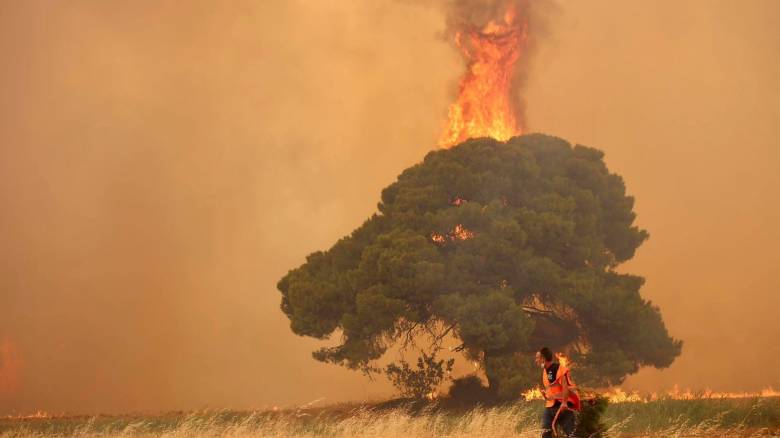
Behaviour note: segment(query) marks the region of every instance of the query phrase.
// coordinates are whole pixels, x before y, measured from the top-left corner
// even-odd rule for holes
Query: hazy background
[[[281,311],[275,282],[313,250],[326,249],[373,212],[381,189],[435,146],[462,67],[459,55],[441,36],[446,18],[441,8],[388,0],[338,1],[229,2],[0,0],[0,341],[0,414],[35,410],[93,412],[286,405],[326,397],[326,401],[383,397],[391,393],[388,385],[310,358],[318,342],[293,336]],[[527,99],[530,128],[603,149],[611,169],[623,175],[637,202],[638,221],[652,236],[624,270],[648,277],[644,295],[659,305],[672,335],[685,341],[683,354],[667,371],[640,371],[625,386],[645,389],[681,387],[752,390],[780,383],[778,246],[780,242],[780,178],[777,173],[780,108],[780,1],[578,1],[561,1],[531,69]]]

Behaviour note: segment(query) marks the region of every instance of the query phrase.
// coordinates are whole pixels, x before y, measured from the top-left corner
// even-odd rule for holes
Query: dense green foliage
[[[436,395],[435,391],[451,371],[454,363],[454,359],[445,360],[443,359],[437,361],[435,352],[430,355],[423,352],[421,357],[417,359],[416,367],[412,367],[409,363],[404,360],[399,361],[400,365],[393,363],[389,364],[385,369],[385,373],[390,381],[399,391],[403,397],[411,398],[420,400],[426,398],[434,398]]]
[[[488,388],[484,386],[481,379],[473,373],[453,380],[448,392],[446,399],[444,399],[444,404],[472,408],[478,405],[489,405],[495,401],[495,398]]]
[[[597,396],[592,399],[584,401],[581,411],[578,416],[575,436],[583,438],[604,438],[605,432],[608,428],[603,420],[603,416],[609,404],[607,399],[601,396]]]
[[[325,339],[340,330],[342,343],[314,352],[314,358],[366,371],[392,344],[426,334],[436,340],[452,334],[462,342],[461,350],[484,365],[491,389],[505,397],[516,396],[519,390],[538,382],[538,370],[530,366],[530,353],[545,345],[557,350],[566,349],[578,365],[577,378],[592,384],[617,384],[641,366],[667,367],[680,352],[681,342],[670,338],[657,307],[640,297],[641,277],[617,273],[614,268],[631,257],[649,234],[634,225],[633,198],[626,195],[622,177],[609,172],[598,149],[571,145],[559,138],[536,134],[516,137],[504,143],[489,139],[471,140],[453,148],[429,153],[422,162],[404,171],[382,194],[378,213],[327,251],[310,254],[305,264],[289,272],[277,285],[282,294],[282,308],[296,334]]]

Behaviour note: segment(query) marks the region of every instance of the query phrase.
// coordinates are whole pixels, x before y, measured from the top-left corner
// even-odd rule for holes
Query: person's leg
[[[543,412],[541,425],[542,427],[542,438],[553,438],[552,426],[552,422],[555,415],[557,409],[551,408],[545,408]]]
[[[573,437],[574,432],[576,424],[576,415],[574,411],[568,409],[561,412],[558,419],[556,423],[563,435],[567,437]]]

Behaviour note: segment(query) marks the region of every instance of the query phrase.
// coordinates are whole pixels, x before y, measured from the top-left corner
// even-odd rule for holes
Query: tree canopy
[[[325,339],[340,331],[340,344],[313,352],[316,359],[366,371],[391,346],[425,331],[438,341],[446,335],[455,336],[470,359],[483,362],[491,389],[512,391],[534,382],[538,377],[526,359],[517,359],[517,353],[530,353],[545,345],[568,353],[578,366],[580,379],[596,385],[617,384],[641,366],[667,367],[681,351],[681,342],[670,337],[657,307],[640,296],[643,277],[615,272],[619,264],[631,258],[649,233],[634,225],[633,198],[626,195],[623,179],[606,168],[601,151],[545,135],[537,134],[515,137],[504,143],[488,138],[470,140],[450,149],[430,152],[422,162],[403,171],[398,180],[383,190],[377,213],[327,251],[310,254],[304,264],[285,275],[277,285],[282,294],[282,308],[296,334]]]

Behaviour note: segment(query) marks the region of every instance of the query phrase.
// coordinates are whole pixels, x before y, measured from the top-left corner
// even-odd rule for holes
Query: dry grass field
[[[403,408],[381,408],[376,405],[335,405],[318,408],[302,408],[274,411],[237,411],[181,412],[151,415],[97,416],[71,416],[7,417],[0,420],[0,438],[65,437],[188,437],[468,437],[536,437],[540,435],[537,419],[542,405],[538,402],[523,402],[505,406],[465,410],[439,409],[434,404],[416,412]],[[649,402],[626,402],[609,405],[605,415],[606,437],[757,437],[780,436],[780,397],[725,399],[703,398],[688,400],[661,399]]]

